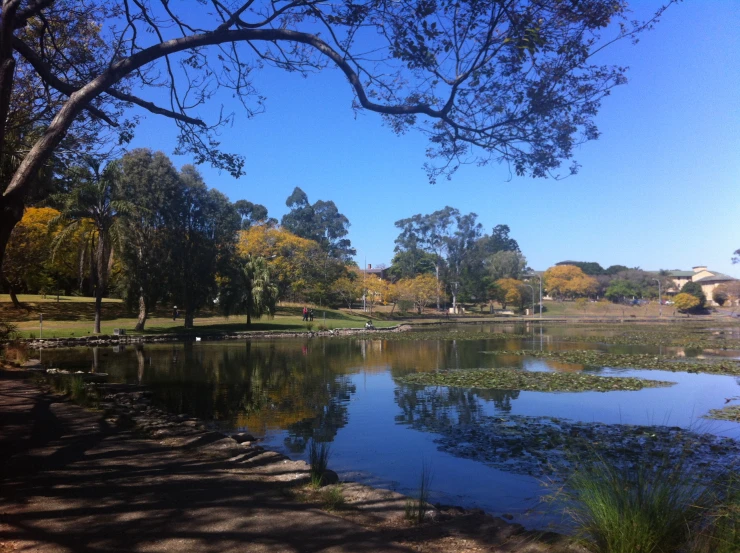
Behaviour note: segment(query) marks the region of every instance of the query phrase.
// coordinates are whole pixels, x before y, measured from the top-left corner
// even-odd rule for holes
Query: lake
[[[42,350],[43,363],[58,368],[109,373],[111,381],[144,384],[153,390],[156,403],[174,413],[187,413],[224,432],[246,431],[260,438],[263,445],[294,458],[307,458],[307,443],[312,439],[331,443],[330,467],[346,478],[411,494],[417,486],[423,464],[433,471],[432,501],[483,509],[494,514],[514,514],[514,520],[532,528],[557,523],[556,508],[540,499],[550,492],[545,484],[555,478],[579,450],[564,438],[584,438],[595,447],[621,458],[663,439],[682,440],[693,434],[691,449],[700,467],[718,466],[737,453],[735,443],[721,438],[740,439],[740,423],[703,419],[710,409],[722,408],[728,398],[740,396],[740,377],[591,366],[496,352],[582,350],[707,358],[740,356],[737,352],[645,345],[608,345],[594,340],[592,331],[553,325],[475,326],[476,337],[485,332],[491,337],[464,340],[465,329],[445,339],[426,339],[322,338],[204,342]],[[506,390],[473,390],[400,384],[396,379],[411,372],[505,366],[526,371],[586,372],[604,376],[631,376],[673,382],[673,386],[632,391],[553,393]],[[588,334],[589,341],[577,341]]]

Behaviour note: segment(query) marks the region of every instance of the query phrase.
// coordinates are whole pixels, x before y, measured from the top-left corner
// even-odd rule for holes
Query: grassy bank
[[[184,329],[182,317],[173,322],[170,309],[158,308],[152,313],[143,332],[133,331],[137,321],[136,314],[131,312],[120,300],[105,300],[103,306],[101,334],[113,334],[114,329],[126,329],[128,334],[159,334],[174,333],[192,335],[207,333],[254,331],[296,332],[319,329],[323,325],[330,329],[362,327],[367,320],[365,316],[314,306],[314,322],[302,322],[302,305],[280,305],[274,318],[255,320],[247,327],[245,316],[224,317],[211,310],[201,310],[195,317],[193,329]],[[13,307],[6,296],[0,295],[0,320],[16,324],[21,338],[38,338],[40,333],[43,338],[61,338],[86,336],[92,334],[94,315],[94,301],[90,298],[61,296],[58,302],[55,296],[19,296],[26,308],[20,310]],[[379,328],[394,326],[396,321],[374,321],[375,326]],[[43,330],[40,329],[39,317],[43,314]]]

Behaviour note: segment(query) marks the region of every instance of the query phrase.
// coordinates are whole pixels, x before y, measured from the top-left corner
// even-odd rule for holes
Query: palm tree
[[[121,231],[120,218],[133,212],[133,204],[127,201],[114,199],[113,190],[115,179],[115,170],[108,167],[101,172],[101,165],[98,160],[86,159],[88,166],[79,166],[72,169],[70,175],[73,186],[69,192],[51,196],[50,203],[58,207],[60,214],[49,222],[50,228],[61,226],[62,228],[51,245],[54,253],[62,243],[72,237],[81,227],[90,226],[91,252],[94,248],[95,255],[91,256],[93,281],[95,294],[95,316],[94,333],[100,333],[102,299],[107,285],[109,266],[113,245],[117,242]]]
[[[278,294],[278,286],[273,282],[269,267],[264,257],[248,256],[239,262],[238,268],[232,276],[224,294],[222,306],[227,315],[231,312],[246,313],[247,317],[247,326],[251,325],[252,317],[260,318],[264,315],[274,316]]]

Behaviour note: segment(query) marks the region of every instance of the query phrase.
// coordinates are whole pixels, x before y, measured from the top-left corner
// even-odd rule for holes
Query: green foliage
[[[676,295],[673,301],[675,306],[679,311],[683,313],[687,313],[695,310],[701,308],[701,300],[694,295],[687,293],[681,293]]]
[[[51,245],[54,253],[84,226],[91,222],[94,230],[90,238],[92,244],[90,250],[96,252],[91,256],[93,281],[96,298],[94,332],[100,334],[101,314],[101,302],[108,288],[109,265],[113,248],[122,241],[121,237],[124,219],[132,214],[135,208],[129,200],[116,197],[114,191],[119,175],[115,165],[111,164],[103,169],[99,159],[87,158],[84,165],[75,166],[69,169],[67,177],[73,185],[68,192],[52,195],[49,201],[59,209],[60,214],[49,221],[50,229],[61,228]]]
[[[719,480],[713,488],[715,499],[713,503],[705,512],[704,523],[695,532],[696,536],[693,541],[690,553],[737,553],[740,549],[740,477],[736,474],[729,474],[725,482]]]
[[[246,313],[248,326],[251,322],[253,317],[258,319],[265,315],[274,316],[276,310],[278,295],[278,287],[274,280],[269,265],[263,257],[254,257],[249,255],[244,258],[232,260],[232,270],[228,273],[222,286],[222,292],[219,297],[219,302],[223,311],[227,316],[233,313]]]
[[[712,300],[722,307],[729,299],[729,295],[723,290],[715,289],[712,294]]]
[[[485,260],[486,267],[489,277],[492,281],[496,281],[500,279],[510,279],[521,280],[524,275],[527,265],[526,259],[519,251],[499,251]]]
[[[166,300],[177,283],[180,273],[179,269],[174,263],[174,254],[180,246],[183,235],[179,230],[180,202],[182,187],[179,174],[170,160],[162,152],[154,152],[148,149],[135,149],[114,163],[119,175],[115,192],[117,197],[130,199],[134,206],[134,213],[124,221],[124,228],[117,252],[123,267],[118,283],[118,291],[130,307],[137,306],[141,314],[137,330],[143,330],[147,315],[158,302]]]
[[[479,248],[488,256],[504,251],[509,252],[521,252],[520,248],[516,240],[510,237],[510,226],[503,224],[499,224],[493,228],[490,236],[488,235],[482,237],[479,243]]]
[[[254,225],[267,223],[268,219],[268,212],[266,207],[260,204],[255,204],[246,200],[239,200],[234,203],[234,206],[241,218],[241,229],[246,230]]]
[[[629,268],[623,265],[610,265],[605,271],[604,269],[604,274],[609,275],[615,275],[621,272],[629,270]]]
[[[335,259],[347,261],[356,254],[356,250],[352,248],[350,240],[346,238],[350,224],[346,216],[338,212],[335,202],[318,200],[314,204],[310,204],[306,193],[297,186],[286,201],[286,206],[291,209],[281,220],[282,226],[297,236],[317,242],[327,254]]]
[[[186,328],[192,327],[195,310],[201,307],[216,296],[217,290],[216,276],[220,272],[226,271],[235,254],[237,232],[240,226],[240,219],[234,207],[222,193],[216,190],[207,188],[199,172],[191,165],[185,165],[180,172],[181,189],[178,201],[177,223],[176,231],[181,237],[177,247],[173,252],[173,300],[179,305],[184,306],[184,324]]]
[[[8,322],[4,322],[0,321],[0,340],[12,340],[17,336],[18,332],[18,325]]]
[[[436,259],[435,255],[416,248],[400,250],[397,249],[391,262],[391,267],[387,270],[390,277],[395,281],[405,278],[413,278],[420,274],[434,274],[435,270],[435,263]]]
[[[584,274],[591,276],[604,275],[605,271],[599,263],[595,262],[567,261],[562,261],[555,264],[558,265],[570,265],[578,267],[582,270]]]
[[[641,295],[641,291],[632,281],[616,279],[611,282],[606,290],[605,295],[606,298],[615,303],[623,301],[628,298],[639,296]]]
[[[691,294],[699,300],[699,304],[695,308],[699,309],[703,308],[706,302],[706,297],[700,284],[699,283],[690,281],[683,285],[680,291],[682,293]]]
[[[687,542],[690,525],[698,521],[701,512],[698,503],[702,495],[696,485],[692,485],[680,468],[666,462],[655,468],[641,464],[635,467],[618,468],[597,457],[595,460],[582,463],[567,483],[569,505],[567,511],[584,537],[586,546],[597,553],[633,553],[637,551],[648,553],[669,553],[677,550]]]
[[[724,477],[706,485],[699,482],[681,459],[666,454],[657,458],[641,459],[633,464],[617,466],[597,455],[579,463],[575,472],[566,482],[564,494],[567,506],[566,511],[576,525],[587,548],[598,553],[671,553],[679,551],[736,551],[739,523],[737,486],[728,488]]]

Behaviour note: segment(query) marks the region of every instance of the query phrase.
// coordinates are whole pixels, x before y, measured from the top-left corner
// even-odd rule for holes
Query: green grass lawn
[[[314,331],[324,324],[330,328],[358,328],[364,325],[368,318],[362,316],[329,309],[314,307],[314,321],[310,323],[302,322],[302,306],[285,305],[279,307],[275,317],[256,320],[248,327],[244,315],[226,317],[204,310],[195,317],[193,329],[184,329],[182,317],[173,322],[169,308],[158,308],[148,320],[143,334],[183,333],[193,335],[222,332],[255,331],[297,332],[308,331],[309,324]],[[94,313],[94,302],[92,298],[62,296],[58,303],[55,297],[49,296],[45,299],[40,296],[21,295],[18,299],[26,305],[21,311],[13,307],[7,295],[0,295],[0,320],[16,324],[22,338],[38,338],[40,332],[39,317],[43,314],[43,326],[42,337],[47,338],[88,336],[92,334]],[[139,334],[133,330],[137,319],[120,300],[104,300],[101,334],[113,334],[113,330],[119,328],[126,329],[128,334]],[[376,327],[383,328],[395,325],[393,321],[373,321]]]

